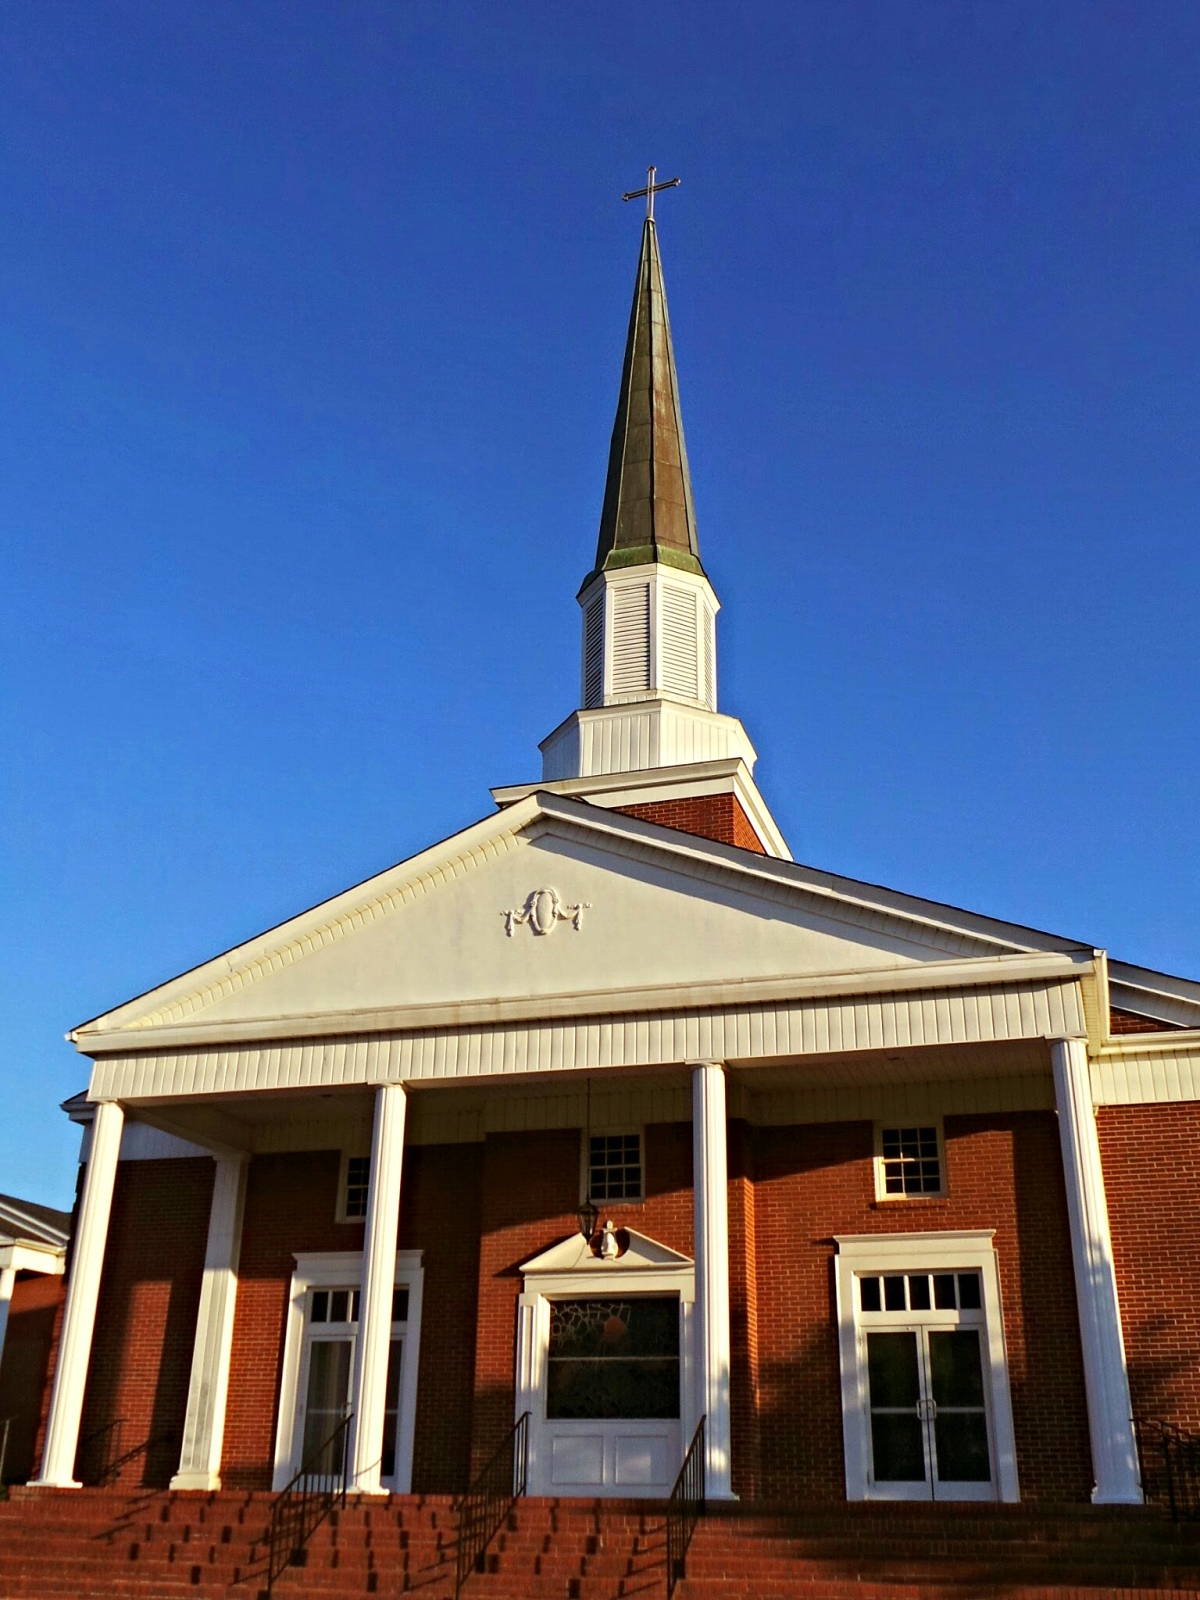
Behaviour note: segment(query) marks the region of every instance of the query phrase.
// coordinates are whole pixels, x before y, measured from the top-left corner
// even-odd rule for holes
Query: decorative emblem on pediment
[[[553,887],[541,887],[531,892],[521,907],[507,910],[500,913],[504,919],[506,936],[513,937],[516,926],[528,924],[536,936],[550,935],[560,921],[569,921],[577,932],[581,929],[583,911],[591,908],[588,902],[566,904]]]

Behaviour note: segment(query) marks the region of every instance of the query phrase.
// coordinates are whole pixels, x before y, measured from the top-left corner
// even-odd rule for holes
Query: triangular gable
[[[224,1029],[276,1027],[287,1038],[291,1024],[368,1032],[393,1013],[491,1002],[537,1006],[583,994],[620,996],[649,985],[742,983],[768,977],[808,980],[828,974],[885,973],[930,963],[1002,958],[1033,951],[1085,952],[1081,945],[649,824],[570,799],[538,793],[74,1031],[83,1050],[119,1034],[147,1048],[158,1031],[191,1027],[218,1035]]]
[[[654,1271],[691,1268],[695,1265],[692,1259],[633,1229],[622,1229],[629,1245],[616,1260],[605,1260],[594,1253],[589,1242],[578,1233],[552,1246],[520,1266],[518,1270],[523,1276],[558,1275],[569,1273],[611,1273],[615,1265],[623,1271],[639,1270]]]

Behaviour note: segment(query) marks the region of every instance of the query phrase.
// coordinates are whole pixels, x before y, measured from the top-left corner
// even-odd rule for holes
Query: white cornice
[[[828,974],[783,974],[760,978],[609,989],[563,994],[271,1017],[245,1021],[80,1032],[76,1046],[86,1055],[310,1038],[341,1039],[374,1034],[426,1031],[572,1018],[632,1016],[766,1004],[785,1001],[939,990],[997,988],[1063,977],[1080,977],[1093,970],[1090,955],[1064,952],[988,956]]]

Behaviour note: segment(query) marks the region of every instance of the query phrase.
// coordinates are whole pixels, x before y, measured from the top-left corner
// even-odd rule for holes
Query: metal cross
[[[647,203],[646,218],[651,221],[654,219],[654,197],[656,193],[680,185],[681,180],[678,176],[660,183],[655,182],[657,168],[652,165],[647,168],[647,187],[622,194],[622,200],[627,201],[645,196]]]

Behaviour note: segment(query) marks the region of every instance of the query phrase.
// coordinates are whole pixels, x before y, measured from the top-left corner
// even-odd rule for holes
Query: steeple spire
[[[648,214],[644,224],[617,409],[612,438],[595,565],[586,583],[599,572],[657,562],[702,576],[693,500],[679,403],[678,386],[655,222]]]

